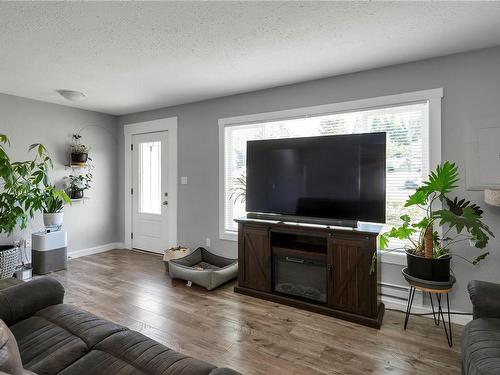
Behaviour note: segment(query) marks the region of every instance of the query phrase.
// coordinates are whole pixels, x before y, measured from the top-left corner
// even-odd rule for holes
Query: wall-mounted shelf
[[[88,164],[86,163],[72,163],[65,165],[66,168],[75,169],[83,169],[88,167]]]
[[[81,202],[79,201],[83,202],[90,199],[89,197],[82,197],[84,198],[71,199],[71,202]]]

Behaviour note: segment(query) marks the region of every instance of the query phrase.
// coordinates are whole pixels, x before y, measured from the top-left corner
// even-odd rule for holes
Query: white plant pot
[[[43,219],[45,227],[58,227],[62,226],[63,222],[63,212],[59,212],[57,213],[44,213],[43,215]]]

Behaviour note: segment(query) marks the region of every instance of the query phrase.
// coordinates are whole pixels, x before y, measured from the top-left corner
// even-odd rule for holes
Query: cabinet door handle
[[[332,280],[333,276],[333,267],[330,263],[327,267],[328,272],[329,276],[329,279]]]
[[[289,257],[288,256],[284,258],[287,260],[285,261],[290,262],[303,264],[305,262],[304,259],[301,259]]]

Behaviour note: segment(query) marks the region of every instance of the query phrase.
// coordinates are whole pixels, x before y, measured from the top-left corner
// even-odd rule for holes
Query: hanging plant
[[[81,199],[84,195],[84,191],[91,188],[91,184],[93,177],[92,170],[93,172],[93,167],[90,163],[88,166],[87,173],[83,174],[79,174],[69,175],[69,192],[71,199]]]
[[[72,135],[73,142],[71,145],[71,162],[77,164],[83,164],[87,162],[90,149],[89,147],[81,143],[81,140],[82,136],[78,133],[76,133]]]

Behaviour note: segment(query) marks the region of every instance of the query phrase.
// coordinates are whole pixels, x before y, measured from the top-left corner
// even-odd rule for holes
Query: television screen
[[[342,220],[385,223],[386,151],[386,133],[360,134],[250,141],[247,144],[247,172],[246,211],[254,213],[261,213]]]

